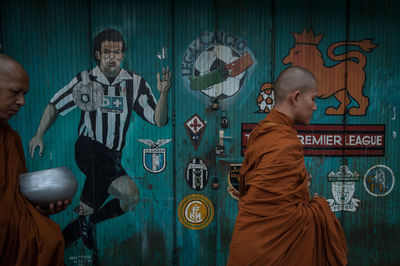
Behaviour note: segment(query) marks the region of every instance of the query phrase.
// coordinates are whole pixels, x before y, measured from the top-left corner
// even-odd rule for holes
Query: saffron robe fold
[[[305,265],[309,266],[334,265],[347,265],[347,247],[344,232],[337,218],[324,198],[320,197],[310,198],[307,182],[309,177],[304,164],[303,147],[297,136],[293,121],[284,114],[273,109],[268,116],[257,125],[251,133],[240,173],[240,191],[241,195],[238,205],[239,209],[230,246],[228,265]]]
[[[39,213],[35,208],[19,191],[19,183],[18,178],[19,174],[26,172],[26,164],[21,141],[19,136],[5,121],[0,121],[0,265],[64,265],[64,240],[59,225],[54,222],[49,218]]]

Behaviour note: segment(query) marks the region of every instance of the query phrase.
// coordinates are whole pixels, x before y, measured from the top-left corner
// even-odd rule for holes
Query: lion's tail
[[[327,52],[330,59],[337,61],[343,61],[347,59],[354,58],[358,59],[358,63],[363,69],[366,64],[366,60],[365,56],[362,52],[358,51],[349,51],[349,52],[338,55],[334,54],[334,51],[337,47],[346,45],[346,42],[338,42],[331,45],[330,45]],[[373,41],[369,39],[365,39],[361,41],[351,41],[347,43],[347,45],[352,46],[357,46],[361,48],[364,52],[371,52],[378,45],[371,42]]]

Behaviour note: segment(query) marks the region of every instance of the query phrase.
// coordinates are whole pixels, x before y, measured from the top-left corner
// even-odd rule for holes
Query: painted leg
[[[328,115],[344,115],[345,113],[346,107],[349,105],[350,101],[349,96],[348,98],[347,93],[345,90],[341,90],[334,95],[335,97],[340,103],[338,107],[339,108],[329,107],[327,108],[325,112]]]

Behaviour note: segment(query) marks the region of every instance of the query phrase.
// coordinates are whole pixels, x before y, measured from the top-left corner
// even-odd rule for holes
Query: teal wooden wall
[[[168,65],[172,73],[172,86],[168,95],[168,123],[162,127],[151,125],[135,114],[128,130],[126,144],[122,153],[122,166],[140,190],[140,201],[132,211],[96,224],[94,234],[96,247],[90,250],[79,238],[65,250],[65,264],[73,265],[225,265],[237,210],[237,201],[228,191],[235,180],[234,175],[228,176],[230,166],[242,163],[243,128],[258,122],[269,113],[259,101],[282,70],[295,63],[311,69],[322,84],[335,93],[317,100],[318,109],[311,120],[314,131],[303,130],[303,134],[336,134],[344,139],[353,134],[384,137],[383,146],[363,145],[341,147],[314,145],[307,152],[320,151],[320,155],[306,155],[306,165],[313,178],[310,193],[316,192],[329,200],[344,228],[349,247],[349,265],[400,265],[399,244],[396,236],[399,232],[399,190],[396,178],[399,174],[399,67],[395,60],[399,57],[400,6],[397,1],[368,1],[350,0],[330,1],[237,1],[217,0],[195,1],[38,1],[6,1],[1,5],[1,51],[20,61],[28,71],[31,81],[26,105],[10,123],[22,136],[29,171],[67,165],[79,180],[78,193],[67,210],[52,217],[63,228],[78,217],[77,208],[86,177],[76,165],[74,146],[78,137],[79,109],[59,117],[45,135],[43,156],[30,157],[28,145],[38,126],[44,109],[54,94],[66,85],[80,72],[96,67],[93,55],[93,37],[104,29],[113,28],[121,32],[128,47],[121,67],[136,73],[147,81],[155,97],[159,98],[156,75]],[[222,77],[222,82],[213,82],[212,89],[200,91],[191,89],[190,77],[201,77],[217,67],[219,62],[225,65],[246,55],[250,56],[251,62],[235,76]],[[173,140],[159,147],[165,149],[165,169],[159,173],[146,171],[143,161],[143,150],[151,148],[137,139],[160,140]],[[220,131],[231,138],[224,139],[224,155],[216,155]],[[348,97],[347,111],[331,114],[329,107],[338,107]],[[338,45],[333,54],[344,56],[337,60],[328,52],[330,45]],[[361,48],[363,39],[372,43],[370,50]],[[385,186],[377,179],[377,170],[384,174]],[[202,185],[192,186],[195,175],[203,181]],[[226,93],[215,98],[207,96],[214,91]],[[366,112],[351,110],[366,103]],[[229,127],[225,128],[220,124],[223,117],[229,121]],[[327,125],[336,126],[336,131],[326,130]],[[345,84],[346,89],[336,86],[337,82]],[[191,167],[201,169],[196,175]],[[334,192],[334,186],[344,193]],[[296,55],[292,47],[300,50]],[[350,172],[346,176],[344,165]],[[218,109],[211,108],[217,102]]]

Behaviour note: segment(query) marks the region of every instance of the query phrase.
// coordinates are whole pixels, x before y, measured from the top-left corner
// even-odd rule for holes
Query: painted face
[[[124,53],[122,52],[123,44],[122,40],[119,42],[105,41],[101,43],[101,47],[100,51],[96,51],[96,57],[100,62],[99,66],[101,70],[106,77],[115,77],[119,74],[120,70],[120,65],[124,57]]]
[[[299,97],[299,105],[296,111],[296,115],[295,120],[298,123],[303,125],[307,125],[309,124],[312,117],[313,112],[317,109],[316,105],[315,100],[317,96],[317,86],[316,84],[309,89],[304,92],[301,92]]]
[[[0,120],[6,120],[10,119],[13,115],[17,114],[20,108],[25,104],[25,100],[24,95],[28,92],[29,88],[29,80],[27,76],[22,73],[14,72],[11,76],[1,77],[0,84]]]

